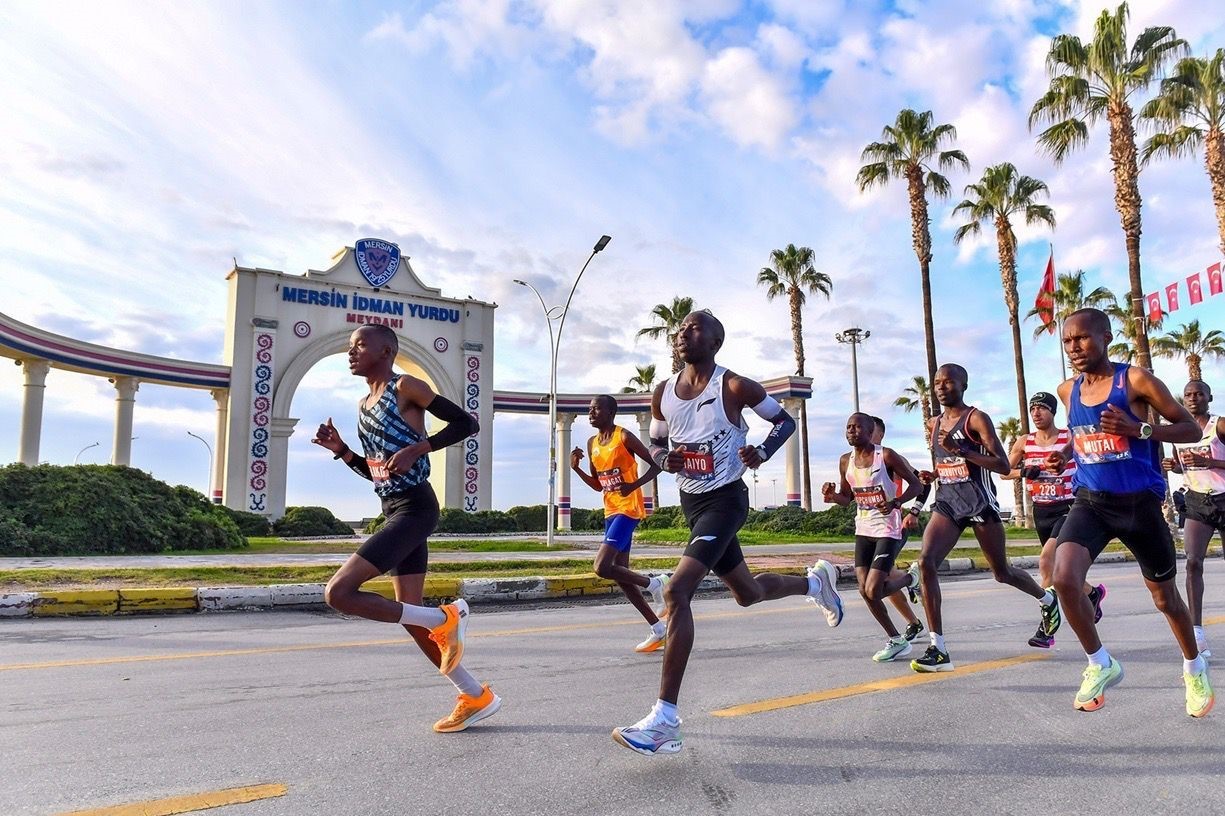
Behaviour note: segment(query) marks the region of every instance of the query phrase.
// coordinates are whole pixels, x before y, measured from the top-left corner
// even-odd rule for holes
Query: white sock
[[[1049,588],[1040,600],[1040,604],[1043,606],[1049,606],[1054,603],[1056,596]]]
[[[651,576],[649,584],[645,591],[650,594],[654,595],[658,595],[661,591],[663,587],[663,580],[658,576]]]
[[[657,636],[662,636],[666,634],[666,623],[657,620],[651,627],[653,634]]]
[[[1111,665],[1112,658],[1104,646],[1096,652],[1091,654],[1086,653],[1090,665],[1095,665],[1103,668],[1107,668]]]
[[[670,724],[676,723],[679,717],[677,705],[660,699],[658,699],[652,710],[656,718]]]
[[[464,668],[461,664],[455,666],[451,673],[446,676],[455,686],[459,692],[470,697],[478,697],[483,692],[483,688],[479,681]]]
[[[1191,675],[1198,674],[1206,670],[1207,666],[1206,661],[1202,654],[1198,654],[1196,658],[1189,660],[1184,659],[1184,673]]]
[[[813,597],[819,597],[822,589],[822,581],[816,574],[810,573],[808,576],[808,588],[807,595]]]
[[[1197,643],[1204,643],[1206,639],[1204,628],[1203,626],[1193,626],[1194,634]]]
[[[446,614],[436,607],[430,607],[402,604],[402,613],[399,623],[405,625],[412,625],[432,629],[443,623],[446,619]]]
[[[944,652],[946,651],[945,642],[942,635],[931,631],[930,636],[931,644],[935,646],[939,651]]]

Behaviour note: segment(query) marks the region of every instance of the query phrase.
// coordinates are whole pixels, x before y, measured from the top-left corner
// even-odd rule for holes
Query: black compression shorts
[[[1194,492],[1189,490],[1185,493],[1186,505],[1186,518],[1202,523],[1225,535],[1225,494],[1210,494]]]
[[[904,543],[903,539],[898,539],[883,537],[878,538],[856,535],[855,540],[855,568],[878,569],[888,574],[892,569],[895,561]]]
[[[989,506],[972,516],[959,516],[948,504],[937,499],[933,504],[932,511],[948,518],[962,531],[972,525],[1002,523],[1002,520],[997,510]]]
[[[427,538],[436,528],[439,517],[439,506],[434,491],[428,482],[424,482],[382,499],[382,508],[386,520],[383,526],[358,549],[357,553],[383,572],[390,572],[394,575],[413,575],[426,573],[428,558]]]
[[[1033,508],[1035,526],[1042,544],[1052,539],[1057,539],[1073,503],[1068,501],[1048,504],[1034,503]]]
[[[1095,560],[1112,538],[1118,538],[1135,557],[1145,578],[1156,583],[1171,580],[1176,574],[1176,557],[1172,534],[1162,512],[1162,498],[1152,491],[1124,494],[1093,491],[1082,488],[1077,490],[1076,498],[1059,534],[1058,543],[1073,542],[1088,550]]]
[[[712,491],[703,493],[680,492],[680,503],[691,531],[690,542],[683,555],[697,559],[717,575],[725,575],[745,561],[736,535],[747,518],[749,503],[747,486],[740,479]]]

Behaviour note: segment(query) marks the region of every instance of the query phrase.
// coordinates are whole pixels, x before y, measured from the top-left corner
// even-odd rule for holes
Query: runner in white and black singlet
[[[1009,584],[1039,600],[1047,617],[1059,615],[1054,593],[1045,591],[1023,570],[1012,566],[1007,559],[1004,528],[1000,517],[990,472],[1009,473],[1008,457],[988,415],[964,403],[964,393],[968,386],[968,375],[962,366],[948,363],[937,370],[931,390],[944,411],[929,421],[936,471],[921,474],[927,481],[938,480],[931,518],[925,530],[920,561],[921,589],[932,643],[923,656],[911,662],[912,669],[919,672],[951,671],[954,667],[944,644],[940,592],[937,569],[951,551],[967,526],[971,527],[997,582]]]
[[[903,635],[908,642],[912,642],[923,632],[924,627],[911,607],[920,604],[919,584],[917,578],[913,584],[886,597],[907,623]],[[920,492],[911,505],[903,510],[901,538],[904,548],[911,532],[918,529],[920,513],[931,492],[931,484],[921,482]],[[870,416],[876,427],[871,439],[874,445],[882,445],[886,431],[886,423],[880,416]],[[904,481],[894,472],[894,480],[898,494],[904,491]],[[917,474],[918,472],[904,456],[895,451],[904,466]],[[915,559],[910,566],[917,576],[918,563]]]
[[[818,561],[805,577],[766,573],[752,574],[744,561],[737,535],[749,512],[748,490],[741,477],[747,467],[755,469],[771,457],[795,430],[795,422],[759,383],[732,373],[714,361],[725,340],[723,325],[707,310],[686,315],[676,335],[675,347],[686,367],[655,389],[652,402],[651,457],[665,471],[676,474],[681,504],[692,536],[666,589],[667,627],[659,698],[649,713],[635,725],[613,729],[614,741],[645,756],[679,752],[682,742],[677,701],[694,638],[692,599],[702,579],[713,569],[742,607],[782,597],[807,595],[824,609],[829,626],[837,626],[842,620],[842,602],[836,591],[837,571],[829,562]],[[762,444],[746,445],[747,426],[741,414],[748,408],[773,425]]]
[[[429,452],[461,441],[479,430],[477,421],[461,408],[433,391],[424,381],[408,375],[396,375],[392,369],[399,349],[396,333],[386,326],[369,324],[351,333],[348,357],[351,374],[366,379],[370,393],[359,402],[358,434],[364,454],[358,455],[347,446],[330,420],[320,425],[312,442],[330,451],[357,474],[371,481],[381,501],[385,522],[332,577],[325,588],[325,601],[339,612],[381,622],[402,624],[424,653],[455,686],[459,694],[453,713],[433,724],[436,732],[456,732],[497,712],[502,700],[486,685],[482,685],[461,665],[469,609],[464,599],[439,607],[421,606],[428,557],[427,538],[437,525],[440,508],[429,482]],[[396,602],[360,588],[366,582],[390,570]],[[436,434],[425,435],[425,412],[449,423]]]
[[[1186,384],[1183,393],[1183,403],[1202,430],[1202,437],[1198,442],[1175,446],[1176,457],[1163,459],[1163,469],[1183,474],[1185,490],[1185,519],[1183,541],[1185,556],[1187,603],[1191,614],[1198,650],[1206,657],[1211,657],[1202,620],[1203,594],[1203,564],[1207,549],[1214,532],[1219,533],[1225,543],[1225,418],[1210,414],[1211,388],[1203,381],[1193,380]]]
[[[1015,440],[1009,458],[1012,470],[1004,479],[1024,479],[1033,506],[1034,522],[1042,547],[1039,559],[1039,582],[1042,587],[1052,590],[1057,537],[1073,502],[1073,480],[1076,469],[1075,461],[1069,461],[1061,473],[1056,474],[1045,471],[1046,459],[1050,452],[1064,449],[1070,438],[1069,430],[1056,428],[1055,413],[1058,406],[1057,398],[1048,392],[1037,392],[1029,400],[1029,412],[1036,431]],[[1029,645],[1040,648],[1051,648],[1055,641],[1054,632],[1048,632],[1049,618],[1043,614],[1034,636],[1029,639]],[[1086,582],[1085,591],[1094,607],[1096,622],[1102,618],[1101,603],[1107,593],[1104,585],[1090,586]]]

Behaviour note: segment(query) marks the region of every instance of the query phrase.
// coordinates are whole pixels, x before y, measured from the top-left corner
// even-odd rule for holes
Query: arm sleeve
[[[652,418],[649,431],[650,444],[649,451],[652,460],[662,471],[668,454],[667,450],[669,429],[667,421]]]
[[[912,506],[916,511],[921,510],[926,503],[931,492],[932,486],[931,484],[921,484],[921,489]]]
[[[426,409],[432,415],[449,423],[439,431],[427,438],[432,450],[438,450],[461,441],[479,431],[479,425],[475,419],[454,403],[440,395],[436,395]]]
[[[760,446],[765,451],[765,459],[769,459],[795,431],[797,426],[793,418],[774,400],[768,396],[759,405],[754,407],[754,411],[761,415],[761,408],[768,403],[772,403],[778,407],[776,412],[768,418],[773,424],[773,426]]]
[[[368,480],[373,481],[372,475],[366,459],[350,449],[346,452],[352,453],[352,457],[345,463],[352,471]]]

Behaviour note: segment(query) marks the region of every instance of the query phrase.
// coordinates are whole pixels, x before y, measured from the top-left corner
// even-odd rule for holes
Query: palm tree
[[[656,372],[656,364],[649,364],[645,366],[635,366],[636,371],[636,375],[630,378],[627,385],[621,389],[621,393],[642,393],[651,392],[655,386]]]
[[[1118,328],[1114,335],[1122,340],[1108,346],[1108,358],[1129,363],[1138,363],[1138,335],[1142,334],[1136,329],[1140,325],[1144,325],[1148,328],[1142,333],[1146,335],[1148,330],[1161,329],[1164,318],[1169,315],[1163,310],[1157,319],[1150,319],[1147,314],[1138,321],[1130,310],[1119,305],[1114,305],[1103,309]]]
[[[921,376],[914,376],[911,383],[894,402],[894,406],[903,408],[906,413],[910,413],[917,409],[921,414],[923,420],[924,434],[927,447],[931,448],[931,435],[930,420],[932,416],[931,393],[926,379]]]
[[[675,338],[685,317],[693,311],[694,299],[687,297],[674,297],[671,304],[658,304],[652,308],[651,313],[659,322],[655,325],[641,329],[637,332],[636,337],[665,338],[671,353],[672,365],[672,373],[678,372],[685,366],[675,347]]]
[[[1201,363],[1204,357],[1219,358],[1225,356],[1225,335],[1219,330],[1213,329],[1204,334],[1197,319],[1185,324],[1179,329],[1171,330],[1163,336],[1153,340],[1154,355],[1169,358],[1185,358],[1188,369],[1189,378],[1193,380],[1202,380]]]
[[[1057,277],[1052,318],[1049,322],[1043,320],[1041,310],[1035,307],[1026,314],[1026,319],[1038,317],[1040,325],[1033,330],[1034,339],[1038,339],[1043,333],[1058,334],[1059,328],[1073,312],[1083,308],[1095,308],[1107,310],[1113,307],[1117,308],[1117,297],[1106,287],[1100,286],[1086,293],[1085,273],[1082,269],[1072,273],[1060,273]]]
[[[927,382],[935,381],[936,359],[930,279],[930,266],[932,254],[927,195],[929,190],[937,197],[944,198],[950,194],[950,185],[946,177],[932,168],[933,161],[937,170],[946,171],[956,165],[969,169],[969,162],[961,150],[941,150],[942,146],[956,139],[956,129],[950,124],[933,125],[932,111],[918,113],[910,108],[899,112],[894,124],[884,127],[881,141],[868,144],[861,153],[861,160],[870,162],[860,168],[857,175],[857,183],[861,192],[896,179],[904,179],[907,185],[912,224],[912,242],[920,267],[927,363]]]
[[[797,376],[805,376],[805,358],[802,333],[802,310],[807,294],[824,295],[828,300],[833,285],[830,276],[815,269],[813,249],[788,244],[784,250],[772,250],[770,257],[771,267],[763,267],[757,275],[757,284],[765,287],[768,302],[785,295],[788,300]],[[803,509],[811,509],[811,494],[806,400],[800,400],[800,421],[802,464],[802,487]]]
[[[1028,118],[1031,129],[1038,121],[1052,124],[1038,136],[1039,145],[1060,164],[1072,150],[1088,142],[1089,126],[1104,117],[1108,121],[1116,207],[1119,212],[1127,248],[1130,289],[1129,304],[1137,326],[1143,326],[1143,287],[1140,262],[1141,206],[1133,109],[1128,100],[1133,94],[1146,88],[1167,62],[1187,47],[1170,26],[1145,28],[1128,51],[1126,25],[1129,7],[1123,2],[1112,15],[1107,9],[1096,20],[1093,38],[1087,45],[1074,35],[1062,34],[1054,37],[1045,62],[1051,78],[1049,89],[1034,105]],[[1141,366],[1152,368],[1147,331],[1136,332],[1136,357]]]
[[[1054,211],[1047,205],[1035,203],[1034,199],[1040,194],[1048,194],[1047,184],[1037,179],[1019,174],[1012,163],[1002,163],[986,168],[980,182],[968,185],[965,190],[968,197],[953,209],[954,214],[964,213],[969,220],[954,232],[954,243],[960,243],[968,235],[979,235],[983,221],[990,221],[995,229],[999,262],[1005,302],[1008,311],[1014,349],[1014,361],[1021,432],[1029,434],[1028,403],[1020,329],[1016,265],[1017,240],[1012,225],[1012,217],[1023,215],[1027,224],[1044,223],[1053,228],[1055,224]]]
[[[1023,428],[1023,422],[1016,417],[1009,417],[998,422],[997,427],[998,434],[1006,450],[1011,451],[1013,445],[1018,438],[1029,431]],[[1029,517],[1024,498],[1023,479],[1012,480],[1014,499],[1014,524],[1023,527],[1029,527]]]
[[[1225,49],[1218,49],[1211,59],[1190,57],[1179,60],[1172,75],[1162,81],[1160,94],[1145,105],[1140,112],[1141,118],[1162,129],[1145,143],[1141,156],[1142,164],[1155,156],[1179,157],[1193,154],[1203,143],[1205,152],[1205,164],[1210,181],[1217,220],[1221,251],[1225,254]]]

